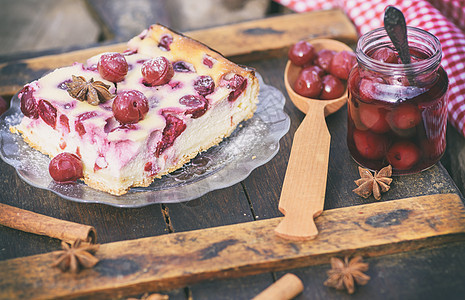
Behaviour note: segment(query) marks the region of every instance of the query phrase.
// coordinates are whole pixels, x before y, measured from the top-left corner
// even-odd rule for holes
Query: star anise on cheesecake
[[[91,268],[97,264],[99,260],[93,255],[98,249],[99,245],[91,244],[78,239],[71,244],[71,245],[63,241],[62,241],[61,245],[63,250],[59,251],[57,257],[55,261],[52,265],[52,267],[57,267],[64,272],[69,271],[73,273],[78,273],[82,269],[87,268]]]
[[[367,169],[360,167],[358,168],[361,178],[355,181],[358,187],[352,191],[365,198],[368,198],[372,193],[376,200],[381,200],[381,193],[387,192],[390,188],[390,184],[392,181],[392,169],[391,164],[374,173],[374,175]]]
[[[72,81],[66,83],[68,93],[72,97],[80,101],[86,101],[90,104],[95,105],[105,102],[113,97],[112,93],[109,91],[110,85],[107,85],[101,81],[96,81],[92,78],[88,81],[82,76],[78,76],[72,75]]]
[[[344,260],[334,257],[332,257],[330,261],[331,265],[331,269],[327,273],[329,277],[324,283],[324,285],[335,288],[339,290],[346,289],[349,294],[353,294],[355,291],[355,282],[359,285],[365,285],[369,281],[370,277],[362,272],[367,271],[369,266],[368,263],[364,263],[361,256],[356,256],[349,260],[349,256],[345,256]]]

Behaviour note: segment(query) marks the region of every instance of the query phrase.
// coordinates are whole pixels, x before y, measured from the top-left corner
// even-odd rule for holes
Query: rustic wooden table
[[[185,203],[169,204],[156,204],[140,208],[118,208],[101,204],[85,204],[68,201],[52,193],[26,184],[8,164],[0,160],[0,202],[57,218],[94,226],[98,233],[98,242],[102,244],[177,233],[275,218],[282,216],[278,209],[278,203],[293,137],[296,130],[304,116],[289,100],[283,82],[283,74],[286,58],[281,48],[274,51],[256,52],[245,55],[229,55],[235,59],[253,67],[263,76],[265,82],[281,90],[286,97],[285,111],[291,119],[290,131],[281,139],[279,152],[271,161],[255,170],[243,181],[233,186],[211,192],[197,199]],[[359,288],[352,296],[323,285],[327,277],[326,271],[330,269],[327,257],[314,266],[297,268],[290,261],[288,269],[285,261],[276,269],[263,267],[263,271],[245,272],[237,278],[227,278],[226,270],[222,279],[207,277],[193,283],[161,291],[170,295],[170,299],[250,299],[287,272],[297,274],[304,283],[304,291],[296,299],[446,299],[461,299],[465,293],[465,245],[463,234],[457,234],[453,242],[429,244],[427,238],[422,244],[421,249],[410,250],[409,243],[398,245],[394,244],[382,251],[366,249],[362,253],[371,267],[366,273],[372,278],[367,285]],[[344,207],[363,205],[375,202],[373,198],[364,199],[351,192],[355,187],[354,180],[358,178],[357,165],[351,158],[346,147],[346,106],[326,119],[332,137],[325,206],[327,211]],[[419,174],[394,178],[391,190],[383,196],[382,201],[436,194],[457,194],[463,202],[462,196],[449,175],[440,163],[430,169]],[[0,226],[0,263],[10,267],[23,258],[61,249],[59,240],[27,233]],[[27,63],[15,61],[0,65],[0,80],[3,91],[16,88],[18,81],[29,80]],[[334,11],[322,16],[307,16],[317,20],[326,19],[326,23],[313,27],[314,36],[334,36],[350,42],[351,38],[329,26],[329,22],[341,22],[341,12]],[[23,286],[23,290],[4,295],[0,290],[0,298],[19,297],[34,298],[34,287]],[[114,297],[140,296],[141,291],[132,295],[129,289],[120,293],[116,287],[100,294],[107,298]],[[256,30],[259,34],[270,34],[278,19],[273,19],[268,28],[270,31]],[[5,287],[7,281],[5,273],[0,273],[0,287]],[[364,239],[363,235],[354,235],[348,230],[347,234],[355,241]],[[358,253],[356,248],[342,249],[340,253]],[[24,276],[29,270],[19,270],[11,276]],[[125,266],[121,265],[119,275],[124,276]],[[38,76],[47,70],[41,69],[32,76]],[[153,290],[148,283],[147,291]],[[398,230],[394,224],[391,231]]]

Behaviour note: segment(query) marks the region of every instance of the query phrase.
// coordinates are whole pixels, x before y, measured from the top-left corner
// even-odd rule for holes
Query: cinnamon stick
[[[23,231],[40,235],[44,235],[62,240],[70,243],[78,239],[92,243],[96,243],[97,237],[96,230],[91,226],[72,222],[58,219],[18,208],[0,203],[0,224],[12,228]]]
[[[259,294],[252,300],[280,300],[291,299],[295,297],[302,292],[304,287],[302,282],[295,274],[287,273],[282,277]]]

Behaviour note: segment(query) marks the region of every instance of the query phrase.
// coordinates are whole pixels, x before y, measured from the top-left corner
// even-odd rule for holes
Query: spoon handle
[[[384,20],[384,27],[387,33],[399,54],[401,60],[403,64],[410,64],[411,60],[408,42],[407,35],[406,23],[405,18],[402,12],[398,9],[392,6],[388,6],[385,11]]]
[[[309,101],[309,105],[306,116],[300,125],[295,134],[281,194],[279,205],[279,209],[285,216],[275,229],[276,234],[287,239],[300,240],[315,238],[318,232],[313,219],[322,213],[324,206],[329,156],[330,144],[331,137],[328,130],[324,114],[325,101]]]

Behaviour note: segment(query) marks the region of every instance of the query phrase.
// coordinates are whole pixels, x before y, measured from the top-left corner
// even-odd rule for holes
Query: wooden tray
[[[292,242],[276,237],[273,231],[281,218],[276,218],[265,220],[117,242],[102,244],[96,255],[101,261],[95,268],[83,271],[76,275],[65,273],[50,267],[54,253],[49,253],[0,261],[0,298],[73,298],[85,296],[92,297],[121,297],[149,291],[167,290],[210,279],[236,277],[319,264],[327,263],[332,256],[356,253],[369,257],[428,247],[448,242],[464,240],[465,222],[463,205],[458,195],[446,194],[413,198],[328,210],[315,220],[321,233],[316,240],[305,242]],[[270,57],[283,54],[295,40],[317,37],[330,37],[354,44],[357,38],[356,32],[351,23],[341,11],[323,11],[305,14],[289,15],[230,26],[187,33],[237,61]],[[7,63],[0,65],[0,95],[13,95],[24,83],[42,75],[47,70],[84,59],[101,51],[117,51],[125,48],[120,44]],[[243,42],[229,41],[230,34],[243,35]],[[258,48],[246,48],[251,44],[256,44]]]

